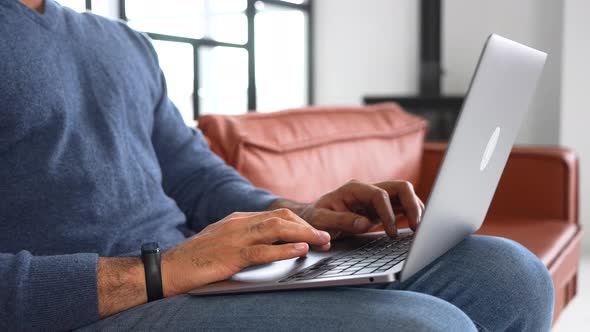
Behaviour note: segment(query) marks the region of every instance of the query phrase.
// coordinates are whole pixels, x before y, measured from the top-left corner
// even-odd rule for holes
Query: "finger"
[[[270,215],[276,216],[295,223],[307,228],[315,232],[319,232],[320,231],[310,224],[305,220],[295,213],[289,209],[282,208],[273,211],[276,212]],[[324,251],[329,250],[331,246],[329,241],[334,238],[332,234],[328,233],[329,237],[328,243],[320,246],[314,245],[317,249]],[[325,232],[318,234],[325,238]]]
[[[311,225],[292,211],[286,208],[282,208],[273,210],[260,212],[235,212],[230,215],[230,219],[234,222],[238,222],[240,226],[245,227],[250,223],[253,222],[263,221],[275,217],[282,219],[286,221],[291,222],[313,228]]]
[[[419,199],[420,206],[421,208],[421,212],[418,224],[422,221],[422,218],[424,214],[425,210],[425,204],[421,201],[423,200]]]
[[[349,209],[344,202],[338,199],[333,199],[335,200],[332,200],[328,207],[331,210],[339,212],[344,212],[349,211]]]
[[[244,267],[252,265],[269,263],[282,260],[305,256],[308,253],[309,247],[307,243],[300,242],[296,243],[292,243],[280,245],[256,245],[240,249],[240,257]]]
[[[277,209],[273,215],[277,215],[287,220],[300,225],[309,229],[314,232],[318,233],[321,237],[325,238],[325,232],[319,233],[320,231],[310,224],[305,220],[291,210],[289,209],[283,208],[281,209]],[[329,241],[334,238],[328,231],[329,238],[328,243],[321,245],[314,245],[315,248],[324,251],[330,250],[331,245]]]
[[[421,221],[424,214],[425,207],[424,204],[419,197],[416,196],[419,208],[418,211],[418,216],[415,223],[410,222],[409,224],[410,228],[414,231],[416,231]]]
[[[363,204],[370,204],[375,210],[382,223],[385,230],[388,235],[393,238],[397,236],[397,227],[395,221],[395,215],[390,200],[388,192],[383,189],[376,186],[362,183],[356,181],[352,181],[340,188],[345,201],[348,206],[353,206],[360,203]]]
[[[422,210],[419,197],[415,194],[414,189],[411,183],[406,181],[389,181],[376,184],[374,185],[385,190],[389,195],[394,197],[397,196],[404,210],[409,222],[410,227],[414,230],[416,229],[421,217]]]
[[[317,230],[310,226],[297,223],[277,217],[272,217],[266,220],[250,222],[248,234],[252,243],[258,243],[270,244],[277,241],[294,242],[305,242],[320,247],[330,243],[330,236],[327,232]]]
[[[313,228],[313,226],[294,212],[292,210],[285,208],[279,208],[281,209],[271,210],[269,216],[277,217],[299,224],[308,227]]]
[[[365,233],[375,225],[365,216],[350,212],[337,212],[326,209],[318,209],[316,218],[318,227],[322,229],[335,230],[352,234]]]

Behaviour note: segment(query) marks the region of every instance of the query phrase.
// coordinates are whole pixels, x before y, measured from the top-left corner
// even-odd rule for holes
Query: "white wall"
[[[590,118],[590,96],[589,92],[590,68],[590,21],[588,17],[590,10],[590,1],[584,0],[565,0],[563,39],[563,60],[561,114],[561,141],[563,145],[573,148],[580,156],[581,185],[580,189],[581,203],[580,218],[588,228],[590,224],[590,204],[586,203],[590,195],[590,136],[589,132]],[[584,241],[585,252],[590,254],[590,241]],[[587,234],[586,239],[590,238]]]
[[[316,98],[318,104],[360,104],[365,94],[413,94],[417,93],[419,32],[419,1],[411,0],[315,0],[316,26]],[[443,64],[446,74],[443,80],[443,92],[450,94],[462,94],[466,91],[484,41],[491,32],[496,32],[524,43],[545,50],[551,54],[534,102],[522,128],[518,143],[537,144],[559,144],[559,126],[562,1],[546,0],[476,0],[443,0]]]
[[[418,50],[418,0],[319,0],[314,2],[315,19],[315,60],[316,104],[334,104],[357,105],[362,104],[362,97],[367,94],[415,94],[417,90]]]
[[[443,0],[443,63],[446,73],[443,80],[444,93],[453,94],[465,94],[481,51],[483,42],[489,34],[494,32],[533,47],[543,50],[549,54],[545,69],[534,100],[523,124],[517,143],[526,144],[548,144],[555,145],[559,143],[559,123],[561,71],[562,1],[548,0],[496,0],[492,1],[482,0]]]

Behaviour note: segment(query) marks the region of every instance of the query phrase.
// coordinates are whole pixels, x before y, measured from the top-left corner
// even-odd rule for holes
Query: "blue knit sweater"
[[[276,197],[254,187],[209,151],[200,132],[185,126],[179,112],[167,97],[166,86],[153,49],[149,41],[123,24],[90,14],[79,14],[48,0],[42,16],[15,0],[0,0],[0,330],[65,330],[98,321],[96,268],[98,256],[119,256],[137,252],[142,242],[157,241],[164,248],[174,246],[195,232],[235,211],[255,211],[265,209]]]

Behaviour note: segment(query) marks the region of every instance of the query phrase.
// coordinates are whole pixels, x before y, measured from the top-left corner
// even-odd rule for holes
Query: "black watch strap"
[[[141,254],[144,267],[146,283],[146,287],[148,302],[154,301],[163,298],[163,291],[161,273],[161,262],[160,249],[158,243],[152,242],[143,244],[141,250]]]

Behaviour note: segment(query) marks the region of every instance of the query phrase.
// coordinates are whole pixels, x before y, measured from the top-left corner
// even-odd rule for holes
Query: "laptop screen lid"
[[[487,40],[480,56],[479,61],[447,150],[427,203],[425,212],[411,248],[398,278],[403,282],[422,269],[481,227],[526,112],[530,105],[543,70],[547,54],[492,33]]]

